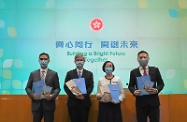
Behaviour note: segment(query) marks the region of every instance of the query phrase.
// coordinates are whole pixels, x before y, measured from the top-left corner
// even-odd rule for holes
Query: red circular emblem
[[[90,25],[91,29],[95,31],[99,31],[103,28],[103,24],[102,20],[98,18],[95,18],[91,20]]]

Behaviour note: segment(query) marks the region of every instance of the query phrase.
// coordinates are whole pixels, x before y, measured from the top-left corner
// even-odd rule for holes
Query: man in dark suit
[[[85,64],[85,60],[83,56],[84,55],[78,54],[75,57],[74,61],[76,65],[76,68],[72,70],[68,71],[65,78],[64,89],[68,96],[67,107],[68,105],[68,110],[71,122],[88,122],[89,110],[90,110],[91,102],[90,95],[93,89],[94,85],[93,80],[93,76],[92,72],[89,71],[83,68],[84,62]],[[79,94],[75,95],[70,91],[66,85],[66,81],[67,82],[70,80],[79,78],[80,77],[85,79],[85,82],[87,94]]]
[[[32,103],[32,110],[33,118],[33,122],[41,122],[41,121],[44,116],[44,121],[47,122],[53,122],[54,120],[55,102],[56,97],[58,96],[60,91],[59,78],[57,72],[54,71],[48,68],[48,63],[50,62],[50,58],[48,54],[46,53],[41,53],[39,56],[40,69],[34,71],[30,73],[29,79],[27,85],[25,89],[28,95],[31,99]],[[52,87],[52,89],[50,93],[47,93],[43,95],[37,94],[33,91],[33,83],[40,80],[44,80],[45,84],[48,86]],[[40,97],[43,96],[42,98]]]
[[[160,108],[159,110],[160,103],[159,99],[158,94],[163,88],[164,87],[164,83],[159,70],[157,67],[148,66],[149,56],[147,52],[145,51],[140,51],[137,56],[137,60],[138,60],[140,66],[139,67],[134,69],[130,72],[130,76],[129,85],[128,87],[130,91],[136,98],[136,107],[137,121],[140,122],[147,122],[147,117],[149,117],[150,121],[151,122],[159,122],[160,116]],[[150,75],[151,81],[155,82],[154,83],[153,87],[148,89],[147,88],[147,92],[149,93],[149,95],[139,96],[142,91],[137,89],[138,88],[137,85],[136,77],[144,76],[145,75]]]

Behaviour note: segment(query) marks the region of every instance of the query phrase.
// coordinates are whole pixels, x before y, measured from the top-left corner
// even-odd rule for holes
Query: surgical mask
[[[113,68],[111,67],[106,67],[105,70],[106,74],[111,74],[113,72]]]
[[[41,68],[47,68],[48,64],[48,60],[39,60],[39,61]]]
[[[140,65],[140,66],[145,67],[148,63],[149,59],[147,58],[141,58],[143,59],[138,59],[138,61]]]
[[[76,66],[80,68],[83,67],[84,63],[84,61],[76,61]]]

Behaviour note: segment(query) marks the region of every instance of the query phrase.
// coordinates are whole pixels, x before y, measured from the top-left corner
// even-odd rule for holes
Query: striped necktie
[[[41,80],[45,80],[45,71],[43,69],[40,74]]]

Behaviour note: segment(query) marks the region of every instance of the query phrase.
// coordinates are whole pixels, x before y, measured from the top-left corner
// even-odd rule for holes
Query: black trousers
[[[83,107],[83,106],[79,104],[80,105],[78,105],[74,107],[68,107],[68,110],[71,122],[88,122],[89,113],[90,107]]]
[[[44,116],[44,122],[54,122],[54,110],[44,110],[43,107],[42,102],[41,102],[39,110],[35,111],[32,111],[33,117],[33,122],[41,122],[41,121]]]
[[[159,106],[148,106],[146,107],[136,107],[137,121],[140,122],[147,122],[147,116],[148,118],[149,116],[150,122],[159,122],[160,120],[160,111]]]

